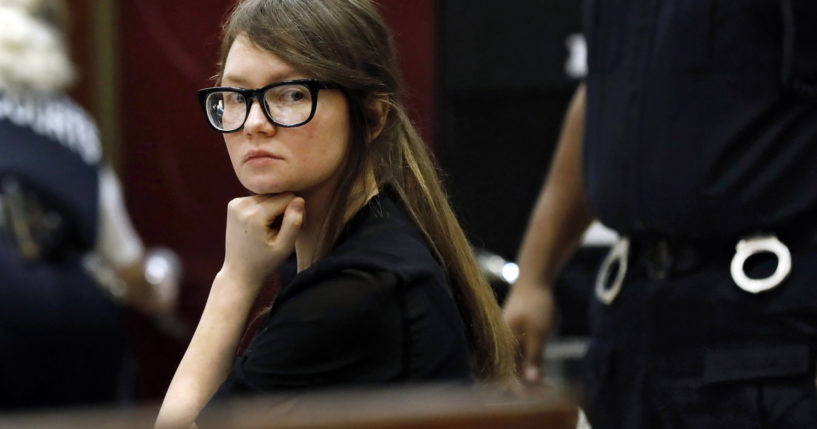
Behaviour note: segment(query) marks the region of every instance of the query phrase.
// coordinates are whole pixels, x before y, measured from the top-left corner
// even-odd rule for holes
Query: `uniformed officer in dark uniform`
[[[180,275],[179,261],[170,250],[153,248],[146,251],[129,220],[114,171],[104,164],[97,130],[90,116],[64,93],[74,74],[61,29],[67,15],[64,2],[57,0],[34,1],[0,1],[0,114],[0,411],[69,406],[110,404],[131,398],[132,379],[127,350],[124,305],[155,319],[159,328],[172,335],[183,331],[174,312]]]
[[[584,20],[589,51],[589,75],[571,104],[551,171],[533,215],[519,255],[520,276],[506,304],[505,316],[523,346],[522,375],[531,383],[541,379],[541,351],[552,322],[553,304],[551,284],[594,216],[623,236],[604,262],[597,282],[592,313],[593,334],[587,357],[586,407],[593,428],[817,428],[817,399],[814,382],[817,346],[817,89],[817,3],[812,0],[681,1],[677,0],[592,0],[585,2]]]
[[[97,163],[85,161],[72,150],[51,137],[38,133],[5,109],[0,114],[0,267],[0,376],[0,409],[15,409],[39,406],[59,406],[111,402],[117,398],[125,361],[125,319],[120,308],[83,268],[82,258],[94,245],[97,233],[98,201]],[[0,108],[15,108],[30,113],[37,107],[60,106],[60,101],[27,102],[1,93]],[[80,110],[66,99],[62,101],[66,114],[78,114]]]

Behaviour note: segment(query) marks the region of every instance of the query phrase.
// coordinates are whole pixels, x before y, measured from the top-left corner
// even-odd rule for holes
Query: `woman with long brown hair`
[[[218,86],[199,91],[200,101],[211,126],[223,134],[236,175],[253,196],[233,200],[228,207],[225,261],[214,281],[201,321],[172,381],[157,421],[158,426],[189,426],[213,395],[266,392],[296,389],[432,381],[467,381],[504,382],[513,379],[512,343],[490,288],[481,274],[470,247],[448,203],[427,148],[407,116],[399,98],[400,87],[391,35],[371,0],[242,0],[235,6],[224,27]],[[233,358],[252,303],[266,277],[276,270],[282,271],[282,288],[245,353]]]

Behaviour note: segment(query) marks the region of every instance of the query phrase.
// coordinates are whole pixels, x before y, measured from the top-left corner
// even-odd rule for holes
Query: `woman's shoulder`
[[[385,271],[395,273],[398,277],[415,275],[441,270],[440,265],[433,255],[422,234],[410,219],[401,204],[390,193],[381,193],[370,201],[349,223],[334,249],[322,262],[326,265],[339,269],[357,269],[372,272]]]
[[[340,279],[367,285],[361,291],[379,288],[389,294],[398,284],[407,284],[431,279],[433,283],[446,283],[446,275],[423,239],[421,234],[409,219],[397,202],[387,195],[379,195],[371,200],[349,223],[331,252],[304,271],[296,274],[293,259],[281,271],[282,289],[279,299],[294,294],[303,294],[306,290],[315,287],[322,290],[333,289]]]

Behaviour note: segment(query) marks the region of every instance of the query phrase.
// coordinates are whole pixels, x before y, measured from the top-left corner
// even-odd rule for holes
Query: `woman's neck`
[[[329,211],[334,189],[330,187],[324,187],[308,191],[299,195],[305,199],[305,217],[303,225],[295,244],[298,272],[305,270],[316,260],[316,255],[324,234],[324,224]],[[379,192],[373,176],[366,179],[366,184],[359,184],[354,186],[347,204],[343,219],[344,224],[349,220],[373,197]]]

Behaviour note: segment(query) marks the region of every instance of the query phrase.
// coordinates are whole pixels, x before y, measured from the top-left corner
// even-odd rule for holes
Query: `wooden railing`
[[[527,428],[572,429],[576,426],[577,409],[573,400],[556,392],[548,392],[533,398],[523,399],[489,389],[459,388],[448,386],[426,386],[384,390],[354,390],[291,396],[264,396],[232,401],[216,406],[199,418],[200,428],[263,429],[404,429],[412,428],[433,429],[506,429]],[[0,428],[33,429],[115,428],[120,429],[151,428],[157,412],[157,407],[144,407],[135,409],[70,411],[0,416]]]

